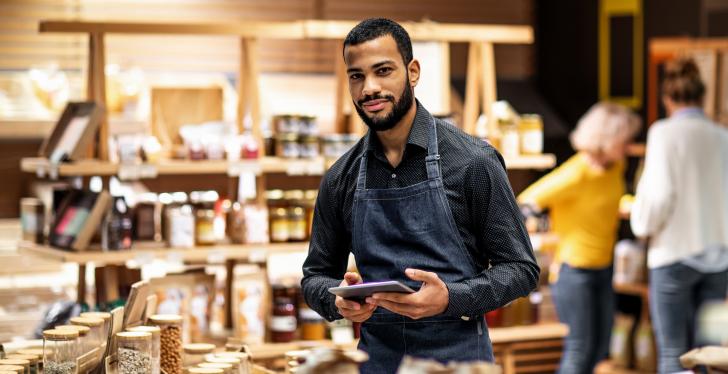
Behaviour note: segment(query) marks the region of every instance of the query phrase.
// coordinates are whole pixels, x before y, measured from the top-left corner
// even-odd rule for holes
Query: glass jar
[[[90,340],[89,334],[90,328],[86,326],[76,325],[60,325],[55,327],[55,329],[61,330],[65,329],[70,330],[77,331],[79,335],[79,357],[89,352],[96,347]]]
[[[44,228],[45,216],[43,203],[37,198],[22,198],[20,201],[22,236],[23,240],[39,244],[42,244],[44,240]]]
[[[244,211],[242,203],[234,202],[231,206],[227,218],[227,235],[233,244],[244,244],[246,241],[245,234],[246,224]]]
[[[24,374],[26,369],[22,366],[14,365],[0,365],[0,373],[17,374]]]
[[[152,355],[151,351],[152,343],[152,334],[148,332],[130,332],[120,332],[116,334],[117,342],[117,350],[118,370],[119,374],[127,374],[148,373],[152,373]]]
[[[151,371],[152,374],[160,374],[160,335],[161,331],[159,327],[155,326],[137,326],[126,329],[131,332],[146,332],[151,334],[151,358],[152,362]]]
[[[133,218],[129,208],[123,196],[114,196],[112,199],[112,205],[107,213],[103,223],[102,236],[102,248],[105,250],[123,250],[130,249],[132,244],[132,226]]]
[[[105,312],[84,312],[79,315],[80,317],[89,318],[93,318],[102,319],[104,322],[101,328],[101,333],[102,343],[108,340],[109,331],[110,327],[111,319],[111,313]]]
[[[193,214],[193,210],[191,206],[187,204],[179,206],[171,206],[167,209],[168,237],[169,246],[177,248],[190,248],[194,247],[195,241],[195,218]]]
[[[38,349],[21,349],[15,352],[18,354],[28,355],[35,356],[37,360],[37,362],[39,369],[42,369],[43,357],[43,349],[42,348]],[[4,358],[6,357],[2,357],[0,354],[0,358]]]
[[[270,218],[270,232],[271,242],[286,242],[289,240],[290,236],[289,232],[290,228],[287,209],[280,207],[272,210]]]
[[[134,236],[135,240],[161,242],[162,240],[162,204],[159,200],[158,195],[154,193],[144,193],[139,196],[139,199],[134,209]]]
[[[196,368],[192,368],[188,369],[188,373],[191,374],[224,374],[224,370],[217,368],[206,368],[194,367]]]
[[[252,369],[250,367],[250,357],[247,353],[241,352],[219,352],[214,354],[216,358],[217,357],[234,358],[239,361],[239,372],[242,374],[247,374],[251,373]]]
[[[75,374],[77,370],[76,360],[79,355],[78,350],[78,332],[71,330],[45,330],[43,333],[44,342],[43,343],[43,358],[44,374]]]
[[[237,374],[237,371],[234,371],[233,365],[228,363],[219,363],[203,362],[198,365],[198,367],[203,368],[208,368],[219,369],[223,370],[223,374]]]
[[[205,359],[207,363],[223,364],[231,366],[231,374],[242,374],[241,361],[238,357],[226,357],[222,356],[222,357],[215,355],[207,355]],[[202,363],[200,366],[202,367]]]
[[[304,208],[296,206],[298,207],[292,207],[288,209],[288,224],[289,226],[288,231],[289,241],[305,241],[307,238],[307,225],[305,213]]]
[[[196,244],[201,246],[210,245],[214,245],[216,242],[216,236],[214,227],[215,225],[215,213],[214,209],[207,207],[196,209],[195,232]]]
[[[299,312],[301,332],[301,340],[324,340],[326,337],[326,322],[324,318],[304,304],[299,304]]]
[[[30,374],[31,368],[31,363],[30,361],[26,359],[16,358],[12,358],[8,356],[4,359],[0,360],[0,365],[3,365],[18,366],[23,368],[23,373],[26,374]]]
[[[302,158],[311,159],[316,158],[320,156],[319,143],[319,137],[315,135],[305,135],[300,137],[299,149],[300,157]]]
[[[214,350],[216,346],[212,344],[200,343],[196,343],[194,344],[186,344],[183,346],[184,354],[184,368],[189,368],[194,367],[204,362],[205,362],[205,354],[211,354]]]
[[[518,157],[520,153],[520,140],[519,136],[518,127],[513,123],[509,121],[505,123],[501,126],[502,135],[501,142],[501,146],[500,150],[504,157]]]
[[[305,193],[304,200],[302,205],[305,210],[307,226],[307,230],[306,232],[310,235],[312,228],[315,206],[318,193],[318,190],[306,190]]]
[[[300,148],[298,142],[299,135],[296,133],[281,133],[276,136],[276,156],[286,158],[298,158],[300,155]]]
[[[74,325],[85,326],[89,328],[90,330],[87,336],[88,341],[91,347],[99,347],[103,342],[102,327],[104,323],[103,319],[97,318],[92,318],[82,317],[74,317],[70,319],[70,323]]]
[[[160,334],[160,361],[161,369],[167,374],[182,374],[182,326],[183,318],[178,315],[152,315],[150,319],[151,324],[159,327],[161,331]]]
[[[543,122],[541,116],[534,114],[526,114],[521,116],[521,120],[519,124],[519,128],[521,145],[521,153],[529,155],[537,155],[543,153],[543,143],[544,139],[543,130]]]
[[[274,304],[272,316],[270,323],[271,337],[273,342],[280,343],[290,342],[294,340],[297,328],[296,309],[292,298],[287,295],[287,288],[279,286],[273,286],[273,290]]]

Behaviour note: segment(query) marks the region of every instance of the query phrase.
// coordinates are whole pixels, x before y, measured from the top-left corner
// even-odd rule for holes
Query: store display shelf
[[[522,326],[489,328],[490,339],[493,344],[500,344],[516,342],[539,340],[560,339],[565,337],[568,333],[568,326],[560,323],[545,323]]]
[[[512,170],[534,169],[539,170],[548,169],[553,168],[556,164],[556,157],[552,154],[542,154],[538,155],[524,155],[516,157],[504,157],[505,164],[507,169]]]
[[[83,160],[53,165],[45,158],[22,158],[21,163],[21,170],[25,172],[34,173],[40,177],[51,176],[118,176],[122,179],[136,179],[153,178],[159,175],[189,175],[212,174],[226,174],[230,176],[237,176],[245,172],[257,174],[266,173],[281,173],[289,175],[322,175],[333,163],[322,158],[308,159],[288,159],[276,157],[264,157],[256,160],[242,160],[233,162],[210,160],[193,161],[183,160],[165,160],[155,163],[127,165],[96,160]],[[556,163],[555,156],[550,154],[523,156],[505,159],[506,167],[510,169],[546,169],[554,167]]]
[[[168,259],[180,261],[217,263],[221,263],[227,260],[246,260],[252,262],[265,262],[269,254],[277,253],[285,253],[304,252],[308,250],[308,242],[293,243],[255,244],[246,245],[240,244],[221,245],[189,248],[180,248],[154,247],[143,245],[131,250],[111,251],[91,250],[76,252],[25,242],[20,242],[17,248],[21,254],[35,255],[50,260],[60,262],[84,264],[91,263],[98,265],[125,264],[129,261],[136,261],[140,263],[146,263],[156,259]]]
[[[648,285],[643,283],[614,283],[613,286],[615,292],[620,294],[637,296],[642,297],[647,297],[649,289]]]
[[[623,368],[616,365],[613,361],[609,360],[605,360],[598,364],[594,371],[595,374],[646,374],[653,373],[655,372],[641,371],[627,368]]]

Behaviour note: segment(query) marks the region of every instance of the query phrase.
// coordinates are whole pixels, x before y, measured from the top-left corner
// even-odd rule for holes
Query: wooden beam
[[[495,63],[493,43],[486,42],[481,44],[481,59],[482,69],[481,73],[483,94],[482,97],[482,105],[483,111],[491,120],[491,109],[492,105],[497,99]],[[493,121],[489,121],[489,125],[493,123]]]
[[[95,156],[102,160],[109,160],[108,149],[108,113],[106,109],[105,61],[104,33],[92,32],[89,36],[89,47],[87,77],[87,99],[95,102],[103,107],[103,112],[101,116],[101,122],[97,136],[97,141],[91,145],[88,155],[91,159]],[[96,152],[94,152],[93,146],[96,145]]]
[[[476,122],[480,113],[480,95],[481,91],[479,87],[482,81],[480,77],[481,73],[480,64],[481,66],[481,43],[471,42],[469,46],[466,79],[465,99],[463,113],[463,122],[462,126],[465,132],[469,134],[474,134]]]
[[[650,40],[649,45],[649,54],[664,54],[681,52],[687,49],[728,49],[728,38],[701,38],[697,39],[693,38],[683,38],[678,37],[674,38],[655,38]]]
[[[346,110],[349,106],[351,99],[348,90],[348,77],[346,71],[346,66],[341,55],[341,51],[337,49],[334,57],[336,86],[335,97],[335,119],[334,128],[336,133],[346,133],[348,130],[346,120]]]

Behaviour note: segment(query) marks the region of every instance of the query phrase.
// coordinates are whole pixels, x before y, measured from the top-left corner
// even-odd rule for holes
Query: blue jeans
[[[679,356],[696,346],[695,338],[696,324],[696,312],[702,303],[712,300],[725,300],[728,286],[728,271],[706,274],[680,263],[650,270],[650,307],[656,338],[658,353],[658,363],[659,373],[672,373],[684,370],[679,361]]]
[[[597,363],[608,356],[609,346],[615,306],[615,299],[612,284],[612,267],[601,269],[584,269],[572,267],[562,263],[557,283],[553,287],[553,296],[559,319],[569,326],[569,333],[565,341],[565,347],[559,370],[560,374],[583,374],[592,373]]]

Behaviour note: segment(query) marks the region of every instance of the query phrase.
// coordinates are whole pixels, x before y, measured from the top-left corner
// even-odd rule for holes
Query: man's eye
[[[358,80],[362,78],[362,74],[353,74],[349,76],[349,79],[352,80]]]
[[[392,68],[388,67],[383,67],[379,69],[378,68],[377,73],[381,75],[383,74],[387,74],[391,72],[392,70]]]

